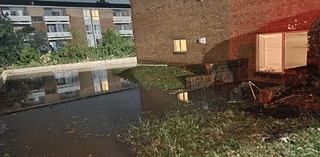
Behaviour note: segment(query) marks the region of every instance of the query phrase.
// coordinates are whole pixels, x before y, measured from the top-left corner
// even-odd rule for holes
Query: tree
[[[309,31],[308,32],[308,49],[309,47],[308,54],[308,58],[313,59],[318,62],[320,62],[320,16],[318,16],[312,23]]]
[[[17,62],[19,58],[19,51],[24,48],[26,44],[30,46],[31,47],[35,47],[38,45],[30,35],[34,30],[32,27],[28,26],[24,27],[24,28],[19,30],[19,29],[15,30],[11,20],[7,17],[7,15],[0,14],[0,65],[5,67],[12,64]]]
[[[132,42],[131,44],[131,38],[129,37],[125,37],[121,36],[117,29],[113,31],[109,29],[105,30],[104,30],[102,34],[103,36],[103,46],[105,46],[110,55],[117,55],[130,54],[134,54],[135,52],[135,46]]]

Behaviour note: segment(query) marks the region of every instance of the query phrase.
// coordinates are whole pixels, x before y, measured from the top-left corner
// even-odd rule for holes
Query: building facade
[[[71,28],[80,31],[85,34],[88,42],[88,46],[102,45],[102,31],[106,29],[110,29],[112,30],[117,29],[121,35],[129,37],[133,35],[133,31],[131,27],[131,14],[130,5],[126,4],[96,3],[85,3],[63,2],[36,1],[31,4],[27,2],[12,3],[6,2],[0,2],[0,12],[7,15],[13,22],[15,29],[21,29],[27,25],[33,27],[35,30],[35,39],[49,45],[54,49],[59,49],[58,41],[63,41],[68,39],[72,39],[72,35],[68,28]]]
[[[153,62],[162,63],[185,64],[200,64],[207,63],[206,65],[214,74],[227,71],[228,75],[236,75],[249,80],[273,83],[298,83],[300,78],[308,77],[306,72],[312,62],[312,58],[307,58],[307,33],[313,20],[320,14],[320,1],[316,0],[200,0],[171,0],[167,1],[149,0],[132,0],[131,4],[133,24],[135,32],[135,40],[138,63],[148,63]],[[240,62],[241,59],[241,65],[246,65],[246,67],[239,70],[232,61]],[[224,80],[236,80],[228,77],[223,75]],[[222,67],[218,65],[221,63]]]

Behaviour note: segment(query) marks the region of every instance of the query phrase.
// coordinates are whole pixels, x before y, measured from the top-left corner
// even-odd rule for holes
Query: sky
[[[40,0],[43,1],[57,1],[72,2],[85,2],[92,3],[96,3],[96,1],[101,1],[99,0]],[[114,3],[125,4],[129,4],[129,0],[104,0],[107,2]]]

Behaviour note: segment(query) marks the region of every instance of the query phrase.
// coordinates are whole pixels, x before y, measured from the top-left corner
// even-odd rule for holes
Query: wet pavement
[[[128,129],[132,126],[138,126],[143,119],[158,111],[169,107],[169,104],[178,100],[179,95],[169,95],[169,92],[155,89],[145,89],[140,87],[135,83],[119,77],[114,74],[125,69],[108,69],[100,67],[98,68],[74,69],[37,73],[8,77],[6,83],[0,90],[0,156],[7,154],[18,157],[29,156],[68,156],[72,157],[105,156],[135,156],[128,145],[118,141],[116,137],[129,135]],[[216,109],[226,108],[230,99],[234,99],[232,92],[236,85],[230,84],[223,86],[219,86],[214,88],[202,89],[185,93],[182,97],[197,104],[213,104]]]

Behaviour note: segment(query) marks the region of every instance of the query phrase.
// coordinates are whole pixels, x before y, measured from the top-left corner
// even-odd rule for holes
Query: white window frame
[[[174,41],[174,52],[178,52],[176,53],[183,52],[187,52],[187,44],[186,39],[177,39],[175,40]],[[177,46],[176,44],[177,41],[179,45]],[[182,43],[185,43],[185,46],[183,46]],[[183,48],[185,47],[185,51]],[[180,48],[178,49],[177,47],[178,47]]]
[[[256,37],[256,71],[261,72],[280,73],[284,73],[286,69],[289,69],[305,66],[307,65],[307,49],[306,51],[302,56],[304,57],[305,61],[304,63],[301,63],[301,65],[288,67],[286,68],[286,36],[289,35],[287,36],[294,34],[307,34],[308,31],[307,30],[304,30],[300,31],[282,32],[271,33],[257,34]],[[266,62],[266,59],[260,58],[263,56],[260,56],[262,52],[260,51],[261,47],[263,49],[268,49],[261,45],[260,44],[261,36],[276,35],[274,34],[281,35],[281,50],[280,54],[281,58],[280,57],[281,63],[281,65],[280,70],[275,71],[270,68],[267,67],[265,63],[265,68],[260,68],[264,66],[261,66],[260,63],[261,59],[265,61],[263,62]],[[307,44],[306,42],[306,46],[307,48]]]

